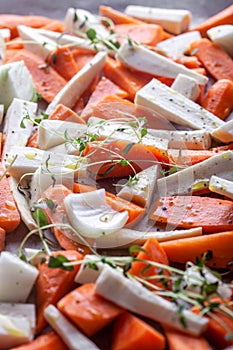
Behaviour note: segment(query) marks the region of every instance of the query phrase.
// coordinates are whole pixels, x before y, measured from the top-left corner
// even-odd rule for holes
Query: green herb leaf
[[[136,143],[129,143],[123,150],[123,155],[126,155],[131,149],[135,144]]]
[[[199,50],[200,49],[196,48],[192,50],[190,54],[192,56],[196,54]]]
[[[96,263],[94,263],[90,261],[91,262],[89,262],[85,265],[88,265],[88,267],[94,270],[99,270],[99,269]]]
[[[54,213],[55,211],[57,207],[57,206],[54,202],[54,201],[48,198],[45,198],[46,205],[47,205],[49,209],[51,209]]]
[[[76,10],[74,14],[73,21],[74,23],[78,21],[78,16],[76,12]]]
[[[32,213],[33,217],[37,223],[39,227],[42,227],[48,225],[47,217],[46,216],[42,209],[36,208],[37,209],[33,212]]]
[[[92,28],[88,29],[90,30],[87,30],[86,34],[88,39],[92,41],[94,41],[95,40],[97,35],[96,31]]]
[[[23,254],[19,257],[22,261],[27,262],[27,259],[25,254]]]
[[[147,251],[140,246],[138,245],[134,245],[130,247],[129,250],[129,254],[132,256],[136,255],[135,254],[135,253],[142,252],[147,253]]]
[[[145,137],[143,136],[147,135],[147,129],[145,128],[144,127],[141,131],[141,137]]]
[[[66,262],[70,262],[69,261],[65,256],[59,254],[55,257],[51,256],[49,257],[48,266],[50,268],[60,268],[67,271],[73,271],[74,269],[74,267],[72,266],[66,266],[62,265]]]

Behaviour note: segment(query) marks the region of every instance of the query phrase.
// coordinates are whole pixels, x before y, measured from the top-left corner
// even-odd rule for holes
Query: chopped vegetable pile
[[[233,263],[233,118],[233,4],[192,29],[190,11],[129,5],[122,13],[110,7],[100,6],[98,16],[86,10],[69,8],[63,21],[45,17],[0,14],[0,121],[2,126],[1,143],[0,192],[0,349],[15,350],[72,349],[152,350],[229,349],[233,347],[232,267]]]

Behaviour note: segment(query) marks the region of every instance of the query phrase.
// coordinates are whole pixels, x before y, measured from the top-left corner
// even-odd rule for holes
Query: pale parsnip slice
[[[72,143],[70,142],[66,142],[53,147],[47,149],[48,152],[55,153],[65,154],[70,155],[79,156],[80,154],[78,143],[77,145],[72,145]]]
[[[212,136],[220,141],[225,143],[232,142],[233,140],[233,120],[230,120],[221,125],[219,127],[212,131]]]
[[[184,316],[186,323],[185,329],[180,321],[180,317],[178,311],[178,307],[173,303],[155,294],[148,290],[135,280],[127,278],[120,272],[114,269],[103,269],[95,284],[95,292],[105,298],[130,311],[168,325],[174,328],[193,335],[198,336],[206,330],[208,323],[208,319],[195,314],[188,310],[184,310],[182,315]]]
[[[156,79],[152,79],[150,82],[137,92],[135,99],[135,103],[151,109],[160,115],[172,122],[182,125],[187,126],[193,129],[203,129],[211,132],[215,129],[225,124],[225,123],[213,114],[206,110],[196,103],[187,98]]]
[[[57,47],[55,42],[52,40],[38,33],[39,32],[35,29],[24,25],[19,25],[17,28],[20,36],[23,42],[25,49],[31,52],[32,52],[43,59],[46,60],[51,53],[55,51]]]
[[[222,153],[215,155],[208,159],[200,163],[187,167],[187,168],[163,178],[158,179],[158,190],[161,197],[170,196],[178,194],[186,194],[191,193],[191,191],[195,189],[200,190],[208,186],[210,178],[214,174],[227,180],[232,180],[233,162],[233,151],[226,151]]]
[[[0,303],[0,310],[1,315],[11,316],[22,317],[26,318],[29,322],[32,332],[34,333],[36,326],[36,311],[35,304],[23,303]]]
[[[2,155],[2,163],[4,167],[5,165],[6,159],[12,147],[17,147],[26,146],[28,139],[30,136],[33,128],[33,124],[29,120],[25,119],[23,122],[24,124],[24,128],[21,127],[21,123],[24,118],[29,115],[31,119],[34,118],[37,108],[37,104],[33,102],[29,102],[21,99],[14,98],[13,101],[7,111],[6,117],[6,121],[4,129],[4,133],[5,141],[3,150]]]
[[[85,262],[81,264],[81,265],[75,277],[74,281],[77,283],[82,284],[91,283],[95,283],[101,272],[104,268],[111,268],[106,264],[97,260],[99,260],[97,256],[89,254],[88,254],[86,255],[85,256]],[[97,269],[91,268],[88,264],[88,263],[97,265]]]
[[[25,248],[24,250],[27,261],[29,261],[31,265],[36,266],[40,264],[41,264],[42,261],[48,257],[46,253],[43,251],[38,249],[30,248]]]
[[[200,93],[200,89],[198,84],[196,80],[186,75],[182,74],[178,74],[178,75],[171,86],[171,88],[185,96],[187,98],[193,101],[196,101]]]
[[[211,40],[212,41],[223,48],[232,58],[233,56],[233,25],[227,24],[223,25],[221,25],[214,27],[210,28],[207,32],[207,34]]]
[[[87,126],[85,124],[81,124],[72,122],[57,120],[42,120],[38,128],[38,145],[40,149],[46,150],[50,148],[66,142],[70,140],[72,141],[77,138],[83,136],[87,130]]]
[[[88,87],[97,74],[100,73],[105,63],[107,54],[104,52],[98,52],[91,61],[87,64],[79,71],[75,74],[72,78],[58,93],[53,100],[49,105],[46,110],[46,114],[50,114],[60,102],[68,107],[72,108],[77,100]]]
[[[156,45],[156,48],[165,55],[174,59],[177,59],[183,56],[188,50],[191,43],[202,38],[199,31],[191,31],[193,32],[189,32],[181,34],[160,42]]]
[[[25,262],[18,257],[6,251],[3,251],[0,256],[0,280],[5,282],[0,284],[0,302],[26,302],[34,284],[39,273],[37,269],[33,266]]]
[[[4,315],[0,313],[0,349],[4,350],[8,349],[28,343],[33,340],[33,335],[30,323],[28,319],[28,318],[20,316],[10,315]]]
[[[126,7],[125,12],[128,15],[147,22],[161,25],[164,29],[174,34],[179,34],[183,32],[188,30],[191,20],[191,12],[187,10],[179,9],[168,9],[152,7],[130,5]]]
[[[208,78],[187,68],[183,65],[175,62],[149,49],[139,45],[133,44],[129,44],[126,40],[121,46],[117,53],[116,58],[124,65],[133,69],[144,72],[149,73],[153,75],[159,76],[163,76],[171,78],[175,78],[180,72],[190,77],[195,79],[200,85],[204,85],[208,82]]]
[[[229,198],[233,200],[233,182],[217,176],[212,175],[209,182],[209,190],[212,192],[220,194]]]
[[[124,226],[128,219],[128,211],[118,212],[114,210],[106,203],[105,191],[104,189],[100,189],[95,191],[84,193],[70,194],[64,199],[64,203],[67,215],[69,220],[74,228],[81,234],[85,237],[89,237],[93,238],[101,236],[106,236],[118,230]]]
[[[169,140],[168,146],[169,148],[178,149],[182,149],[201,150],[205,150],[210,148],[211,146],[211,139],[210,135],[207,131],[203,130],[170,130],[152,129],[148,129],[148,133],[154,135],[155,137],[159,137],[164,138]]]
[[[80,332],[77,327],[76,327],[70,322],[67,319],[55,306],[51,304],[45,308],[44,314],[45,318],[50,325],[59,335],[70,350],[78,350],[82,349],[95,350],[99,349],[92,341]]]

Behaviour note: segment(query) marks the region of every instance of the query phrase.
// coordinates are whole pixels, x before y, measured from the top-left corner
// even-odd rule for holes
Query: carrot
[[[75,113],[74,111],[62,104],[58,104],[54,110],[50,115],[48,119],[55,120],[59,120],[73,122],[84,124],[85,124],[84,120]]]
[[[164,37],[163,32],[163,30],[161,26],[154,24],[148,24],[144,23],[146,24],[119,24],[114,26],[114,32],[121,36],[118,39],[121,43],[128,38],[139,43],[146,45],[155,46],[158,42],[162,41]]]
[[[40,16],[26,16],[7,14],[0,14],[0,28],[8,28],[11,32],[11,39],[15,38],[18,34],[18,30],[17,29],[18,25],[24,25],[35,28],[39,28],[44,26],[48,24],[52,21],[54,21],[49,18]]]
[[[52,31],[62,33],[64,32],[64,23],[60,22],[62,21],[54,20],[50,20],[52,21],[48,23],[42,27],[43,29]]]
[[[164,327],[165,336],[166,336],[169,348],[169,350],[191,350],[189,349],[196,350],[211,350],[212,348],[208,343],[206,339],[203,336],[198,338],[193,336],[188,335],[184,333],[178,332],[177,330],[171,329]]]
[[[46,63],[38,56],[26,50],[21,50],[8,62],[14,62],[24,60],[25,64],[30,72],[36,87],[37,91],[43,98],[46,102],[50,103],[59,91],[65,86],[66,82],[52,67],[48,67]]]
[[[206,264],[209,266],[219,268],[226,268],[230,264],[232,264],[232,251],[233,235],[233,231],[229,231],[225,232],[222,232],[209,235],[205,235],[197,237],[180,239],[166,242],[160,243],[164,249],[168,257],[169,261],[173,262],[186,263],[187,261],[191,261],[195,263],[197,257],[201,258],[205,252],[209,252],[212,256],[211,260],[208,260]]]
[[[59,47],[61,48],[57,48],[54,52],[49,55],[48,60],[48,64],[53,68],[67,81],[68,81],[78,72],[78,68],[74,58],[71,50],[67,47]]]
[[[4,229],[0,228],[0,252],[4,250],[5,244],[5,235],[6,233]]]
[[[220,118],[220,119],[225,120],[229,115],[233,109],[233,82],[229,80],[225,79],[221,79],[211,86],[206,95],[203,101],[202,106],[206,109]]]
[[[73,57],[76,63],[77,69],[78,71],[82,69],[86,64],[90,62],[96,53],[94,51],[85,49],[73,49],[72,52]]]
[[[105,97],[111,95],[115,95],[122,98],[126,98],[128,97],[128,93],[115,84],[110,80],[105,77],[102,77],[100,81],[98,83],[95,89],[89,99],[87,104],[81,114],[82,118],[85,118],[85,120],[91,116],[93,112],[93,106],[94,106]]]
[[[19,48],[18,50],[17,46],[16,44],[16,48],[12,48],[8,48],[5,53],[5,58],[4,63],[8,63],[15,55],[19,53]],[[12,46],[14,47],[14,45]]]
[[[36,329],[37,333],[40,333],[46,325],[46,321],[44,317],[44,311],[46,307],[50,304],[55,304],[74,287],[74,278],[78,271],[80,265],[75,265],[72,271],[70,271],[59,268],[52,268],[48,267],[48,262],[46,262],[38,265],[39,273],[36,283],[36,296],[37,318],[37,322]],[[76,261],[82,259],[83,255],[74,250],[65,251],[57,251],[52,253],[53,258],[59,255],[63,255],[70,261]]]
[[[105,76],[126,91],[129,95],[129,100],[133,101],[136,93],[139,90],[150,81],[153,77],[152,75],[145,73],[133,71],[130,71],[130,70],[111,58],[108,58],[106,62],[103,70]]]
[[[157,200],[156,201],[151,211],[149,216],[151,220],[155,220],[159,224],[175,226],[181,228],[192,228],[201,226],[204,232],[209,233],[233,230],[233,202],[216,198],[193,196],[174,196],[172,197],[163,197]]]
[[[33,341],[27,344],[19,346],[20,347],[11,348],[11,350],[43,350],[47,349],[62,350],[68,350],[67,346],[66,346],[62,340],[55,332],[52,331],[50,332],[42,335],[38,337]]]
[[[0,194],[1,192],[0,201],[0,227],[6,231],[6,233],[14,231],[18,226],[20,223],[20,215],[15,203],[14,200],[13,196],[11,192],[10,187],[8,180],[5,175],[0,181]],[[2,166],[0,166],[0,176],[2,176],[4,172]]]
[[[134,350],[138,349],[149,350],[161,350],[165,349],[165,338],[162,334],[142,320],[135,316],[127,312],[123,312],[117,319],[114,325],[113,335],[112,342],[111,350]]]
[[[181,150],[173,149],[169,149],[168,152],[168,156],[171,163],[181,164],[188,165],[193,165],[201,162],[219,153],[224,152],[220,150],[218,152],[215,150],[190,150],[186,149],[179,151]]]
[[[134,18],[114,9],[111,7],[109,7],[101,5],[100,7],[99,5],[99,12],[100,16],[105,17],[108,19],[112,20],[114,24],[143,24],[143,22]]]
[[[149,238],[142,247],[144,251],[140,251],[137,255],[136,258],[140,260],[147,260],[159,263],[166,265],[170,265],[169,264],[168,258],[164,250],[159,243],[155,238]],[[140,278],[147,277],[156,275],[160,272],[158,268],[154,266],[150,266],[145,263],[144,263],[137,261],[132,263],[132,267],[130,268],[129,273],[135,276],[142,277]],[[160,287],[164,288],[164,284],[157,279],[150,279],[149,282],[159,286]],[[169,272],[165,270],[163,275],[169,275]]]
[[[209,73],[211,75],[217,80],[222,79],[226,79],[233,80],[233,61],[229,55],[223,50],[218,46],[209,40],[204,38],[194,42],[190,46],[190,53],[196,56],[206,69]]]
[[[37,131],[28,139],[27,146],[28,147],[39,148],[38,143],[38,131]]]
[[[10,40],[7,44],[7,50],[10,49],[17,49],[17,50],[25,48],[24,47],[24,46],[22,42],[22,39],[19,37],[15,37],[15,38]]]
[[[120,140],[118,141],[112,141],[101,146],[97,143],[88,144],[84,151],[84,156],[88,157],[89,163],[93,163],[98,162],[98,165],[89,165],[89,170],[96,179],[114,177],[122,177],[132,175],[158,162],[167,162],[166,152],[159,149],[154,146],[149,146],[138,143],[132,143]]]
[[[200,68],[200,64],[201,65],[198,59],[196,58],[198,57],[192,56],[187,56],[183,55],[183,56],[178,58],[178,59],[175,60],[175,62],[182,64],[188,68],[192,69],[197,68],[197,69]]]
[[[100,296],[95,293],[95,286],[93,282],[89,284],[85,284],[66,295],[59,301],[57,305],[59,310],[81,329],[88,337],[92,336],[111,322],[121,313],[123,312],[122,308],[116,305]]]
[[[126,210],[127,211],[129,216],[126,224],[135,224],[145,213],[145,209],[129,201],[123,199],[109,192],[106,192],[106,202],[115,210],[121,212]],[[85,185],[77,183],[74,183],[73,189],[75,194],[76,193],[81,193],[93,191],[97,189],[96,187],[92,186]]]
[[[230,6],[224,9],[220,12],[209,18],[205,21],[193,29],[194,30],[200,31],[201,35],[206,37],[207,35],[206,33],[208,29],[209,29],[216,26],[226,24],[233,24],[233,5]]]

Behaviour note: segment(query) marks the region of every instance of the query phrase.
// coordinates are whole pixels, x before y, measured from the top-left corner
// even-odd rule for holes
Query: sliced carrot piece
[[[179,332],[176,330],[165,327],[164,329],[165,335],[167,339],[169,350],[191,350],[189,349],[196,350],[211,350],[212,348],[208,343],[206,339],[203,336],[198,338],[184,333]]]
[[[82,69],[85,65],[89,63],[95,55],[97,53],[91,50],[83,49],[73,49],[72,52],[74,60],[75,60],[78,71]]]
[[[225,79],[221,79],[211,86],[206,95],[203,101],[202,106],[206,109],[220,118],[220,119],[225,120],[229,115],[233,109],[233,82],[229,80]]]
[[[192,56],[187,56],[183,55],[183,56],[175,60],[178,63],[182,64],[188,68],[192,69],[196,68],[200,68],[200,63],[198,59],[196,58],[198,57]]]
[[[120,212],[124,211],[128,211],[129,218],[128,219],[126,224],[135,224],[145,213],[145,209],[137,205],[132,202],[125,200],[109,192],[106,192],[106,201],[112,208],[113,209]],[[73,189],[75,194],[76,193],[81,193],[93,191],[97,189],[96,187],[77,183],[74,183]]]
[[[12,59],[15,55],[19,53],[19,50],[16,45],[16,48],[12,48],[8,48],[5,53],[5,58],[4,63],[7,63],[12,60]],[[14,45],[12,46],[14,47]]]
[[[164,35],[162,27],[158,25],[154,24],[148,24],[144,23],[146,24],[119,24],[114,26],[114,32],[121,36],[118,39],[121,43],[129,37],[132,40],[145,45],[155,46],[156,44],[164,39]]]
[[[93,282],[89,284],[85,284],[80,287],[75,289],[65,296],[59,301],[57,305],[59,310],[66,316],[72,320],[88,337],[92,336],[111,322],[121,313],[123,312],[122,308],[116,305],[100,296],[95,293],[95,286]]]
[[[61,77],[53,68],[48,66],[40,57],[26,50],[20,50],[16,55],[12,57],[13,58],[7,62],[14,62],[24,60],[25,64],[30,72],[32,76],[34,82],[38,93],[42,95],[43,99],[47,102],[50,103],[56,95],[66,84],[66,80]]]
[[[228,231],[226,232],[222,232],[209,235],[205,235],[197,237],[187,238],[181,239],[160,243],[164,249],[168,257],[169,261],[174,262],[184,263],[184,264],[188,261],[196,262],[196,257],[201,258],[203,254],[209,251],[212,255],[212,259],[207,261],[206,265],[213,267],[219,268],[223,268],[230,267],[227,265],[232,264],[232,251],[233,235],[233,231]]]
[[[145,252],[141,251],[137,254],[136,258],[140,260],[147,260],[166,265],[169,265],[168,257],[167,257],[166,253],[162,247],[159,243],[155,238],[149,238],[142,247]],[[142,262],[137,261],[132,263],[132,267],[130,268],[129,273],[135,276],[142,277],[140,278],[158,275],[160,269],[154,266],[150,266]],[[157,279],[150,279],[149,282],[158,286],[164,288],[164,284]],[[169,272],[167,270],[163,270],[163,275],[169,275]],[[168,288],[169,284],[168,282],[167,286]]]
[[[20,215],[17,208],[16,204],[15,204],[13,196],[11,192],[9,182],[5,175],[0,181],[0,194],[1,192],[0,201],[0,227],[6,231],[6,233],[14,231],[18,226],[20,223]],[[2,176],[4,171],[2,167],[0,165],[0,176]]]
[[[168,152],[168,156],[171,163],[189,165],[193,165],[201,162],[205,160],[210,158],[218,153],[224,152],[224,150],[219,150],[218,152],[215,150],[190,150],[186,149],[181,151],[176,149],[169,149]]]
[[[42,27],[43,29],[52,31],[56,32],[63,33],[65,28],[64,27],[64,23],[60,21],[56,20],[50,20],[52,21],[48,23]]]
[[[52,113],[50,114],[49,119],[54,120],[59,120],[64,121],[75,122],[83,124],[85,124],[84,120],[76,113],[74,111],[62,104],[58,104]]]
[[[229,55],[222,49],[217,45],[205,38],[194,42],[190,46],[190,53],[196,56],[210,74],[217,80],[222,79],[226,79],[233,80],[233,61]]]
[[[105,17],[113,21],[114,24],[142,24],[143,22],[125,14],[112,8],[113,7],[109,7],[101,5],[100,7],[99,5],[99,12],[100,16]]]
[[[163,197],[157,200],[156,201],[151,211],[149,216],[151,220],[155,220],[157,223],[165,225],[170,225],[175,227],[184,228],[202,227],[204,232],[209,233],[233,230],[233,202],[228,200],[224,200],[216,198],[195,196],[175,196],[171,197]]]
[[[230,6],[224,9],[213,16],[208,18],[208,19],[193,29],[194,30],[200,31],[201,35],[203,36],[207,36],[206,32],[209,29],[216,26],[226,24],[233,24],[233,5],[230,5]]]
[[[80,266],[75,264],[73,271],[69,271],[59,268],[52,268],[48,267],[48,263],[46,262],[38,265],[39,273],[36,283],[36,296],[37,318],[36,332],[40,333],[46,325],[46,321],[44,317],[44,311],[46,307],[50,304],[55,304],[74,287],[74,278],[78,271]],[[52,253],[53,258],[59,255],[63,255],[70,261],[74,261],[81,260],[83,256],[78,252],[74,250],[58,251]]]
[[[149,74],[140,72],[132,71],[122,65],[118,62],[111,58],[108,58],[106,62],[103,70],[105,76],[126,91],[129,95],[129,99],[133,101],[136,93],[153,78],[153,76]]]
[[[10,49],[15,49],[19,50],[24,48],[24,46],[22,42],[22,39],[19,37],[15,37],[15,38],[10,40],[7,44],[7,51],[8,49],[12,50]]]
[[[161,350],[165,349],[165,337],[160,333],[145,322],[141,320],[137,317],[127,312],[123,312],[117,319],[114,325],[113,337],[111,350],[134,350],[138,349],[149,350]]]
[[[37,131],[28,139],[27,146],[28,147],[39,148],[38,143],[38,131]]]
[[[62,340],[55,332],[52,331],[50,332],[42,335],[38,337],[33,341],[27,344],[18,347],[12,348],[10,349],[13,350],[43,350],[47,349],[62,350],[68,350],[68,348]]]
[[[55,69],[66,81],[68,81],[78,72],[78,68],[73,56],[72,51],[67,47],[61,47],[49,55],[48,60],[49,65]]]
[[[15,38],[18,34],[18,30],[17,29],[18,25],[24,25],[35,28],[39,28],[44,26],[50,23],[52,20],[49,18],[41,16],[31,16],[27,15],[27,16],[8,14],[0,14],[0,28],[8,28],[11,32],[11,39]]]
[[[5,235],[6,233],[4,229],[0,228],[0,252],[4,250],[5,244]]]

